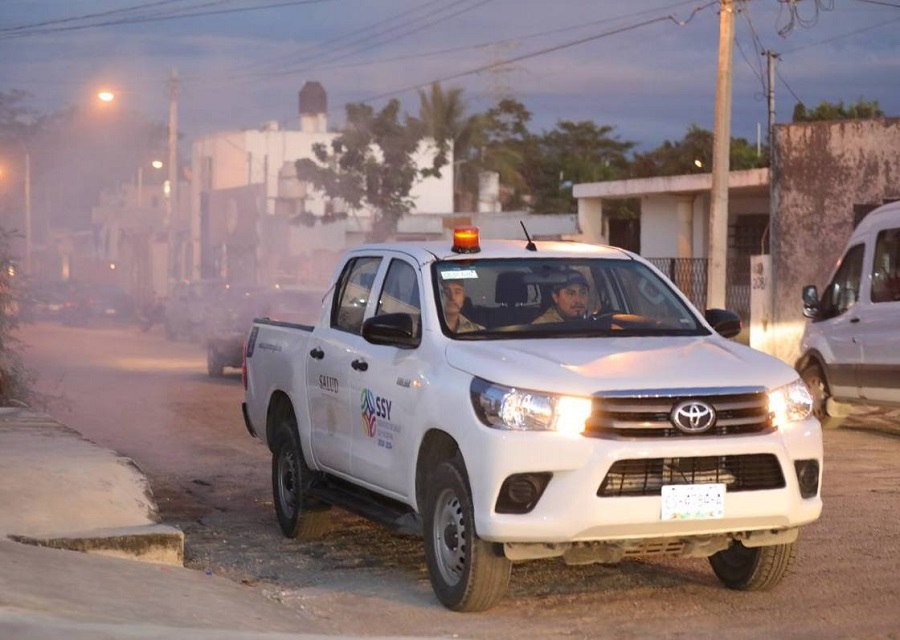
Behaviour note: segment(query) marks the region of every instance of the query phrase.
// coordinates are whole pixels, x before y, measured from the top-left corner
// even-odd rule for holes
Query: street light
[[[143,202],[142,194],[143,188],[143,165],[138,166],[137,179],[137,203],[138,207],[143,207]],[[159,170],[164,166],[162,161],[158,160],[154,160],[150,162],[150,166],[154,169]]]

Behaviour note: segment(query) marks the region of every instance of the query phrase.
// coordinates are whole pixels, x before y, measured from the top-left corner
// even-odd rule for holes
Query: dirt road
[[[238,371],[214,380],[206,375],[205,353],[200,345],[169,342],[162,335],[142,333],[133,327],[73,328],[44,324],[25,328],[26,363],[40,374],[40,389],[53,397],[49,412],[90,439],[133,458],[147,474],[165,521],[186,531],[187,566],[221,574],[315,617],[329,632],[363,635],[439,636],[488,639],[634,637],[746,638],[897,637],[900,632],[900,552],[895,541],[900,524],[900,438],[851,429],[827,432],[823,519],[803,530],[796,572],[772,593],[737,593],[722,588],[704,560],[642,560],[611,566],[566,567],[554,560],[516,565],[508,596],[497,608],[482,614],[456,614],[441,608],[430,591],[420,540],[400,536],[338,511],[333,532],[320,542],[302,543],[282,538],[275,522],[271,499],[268,450],[247,434],[240,415],[241,385]]]

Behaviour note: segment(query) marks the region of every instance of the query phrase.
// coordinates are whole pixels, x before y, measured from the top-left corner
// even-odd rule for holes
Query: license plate
[[[666,485],[662,487],[662,499],[661,520],[682,520],[715,519],[724,517],[725,483],[715,484],[685,485]]]

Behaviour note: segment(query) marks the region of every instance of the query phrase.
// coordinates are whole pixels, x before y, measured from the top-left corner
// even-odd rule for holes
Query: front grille
[[[599,394],[593,397],[591,414],[587,421],[584,435],[594,437],[621,438],[713,437],[766,432],[773,429],[772,417],[768,407],[768,397],[763,388],[715,391],[703,390],[681,390],[650,392],[618,392],[610,394]],[[670,415],[675,406],[684,400],[698,400],[708,403],[716,412],[715,423],[706,431],[699,434],[686,434],[673,425]]]
[[[785,482],[781,467],[776,456],[769,454],[742,455],[620,460],[613,464],[597,492],[598,497],[626,497],[660,495],[662,486],[725,483],[727,492],[768,490],[785,488]]]

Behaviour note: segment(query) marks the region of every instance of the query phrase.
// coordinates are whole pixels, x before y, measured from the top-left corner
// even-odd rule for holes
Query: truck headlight
[[[782,426],[789,422],[804,420],[811,414],[813,404],[812,397],[808,388],[804,382],[798,378],[794,382],[769,392],[769,409],[773,414],[775,426]]]
[[[476,413],[484,424],[494,428],[519,431],[555,431],[570,435],[578,435],[584,431],[585,423],[591,412],[591,400],[587,398],[564,396],[514,388],[489,382],[479,378],[474,378],[471,385],[471,399]]]

